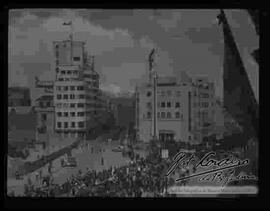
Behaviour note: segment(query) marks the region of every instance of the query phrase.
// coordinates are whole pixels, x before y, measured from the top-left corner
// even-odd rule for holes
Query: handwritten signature
[[[187,167],[193,165],[196,169],[200,167],[208,169],[212,167],[212,170],[207,170],[197,173],[182,177],[175,180],[177,182],[185,180],[196,177],[203,176],[199,180],[200,182],[205,181],[215,182],[220,183],[224,186],[230,182],[238,180],[256,180],[257,178],[253,175],[248,175],[241,173],[235,177],[235,168],[242,166],[245,166],[249,164],[249,159],[241,160],[232,155],[230,155],[220,160],[217,160],[212,157],[216,155],[216,153],[212,151],[205,154],[201,160],[193,154],[187,158],[186,153],[180,152],[174,156],[172,165],[168,169],[166,175],[167,176],[171,175],[177,168],[182,167]]]

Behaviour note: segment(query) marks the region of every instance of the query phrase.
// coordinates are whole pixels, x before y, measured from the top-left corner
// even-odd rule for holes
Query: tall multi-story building
[[[204,78],[197,78],[193,80],[188,76],[183,74],[181,78],[167,77],[159,78],[157,86],[157,128],[160,140],[165,140],[172,139],[176,141],[180,141],[193,143],[197,143],[201,142],[203,138],[211,133],[212,128],[214,124],[214,108],[213,104],[214,90],[214,84],[209,82]],[[150,140],[152,136],[153,112],[153,88],[151,84],[144,84],[137,88],[136,95],[136,123],[135,127],[138,128],[139,140],[146,141],[146,142]]]
[[[23,87],[9,87],[8,90],[8,107],[12,107],[27,106],[31,106],[31,103],[30,92],[29,88]]]
[[[85,50],[85,43],[81,41],[63,40],[65,41],[55,41],[54,43],[56,79],[55,78],[54,93],[55,115],[55,131],[66,137],[75,137],[82,136],[84,137],[91,133],[91,125],[93,122],[93,118],[98,112],[96,102],[98,98],[99,86],[99,77],[98,73],[94,71],[93,63]]]

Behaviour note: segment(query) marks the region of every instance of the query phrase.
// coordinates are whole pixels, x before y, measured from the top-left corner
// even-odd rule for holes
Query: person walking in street
[[[35,174],[36,182],[38,182],[39,178],[39,173],[37,171]]]
[[[101,164],[103,167],[104,163],[104,158],[102,156],[101,160]]]

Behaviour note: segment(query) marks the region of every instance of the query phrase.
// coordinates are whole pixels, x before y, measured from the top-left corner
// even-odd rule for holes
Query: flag
[[[259,23],[260,14],[259,10],[249,9],[248,8],[248,12],[252,19],[254,26],[255,24],[255,29],[258,36],[260,34]]]
[[[63,25],[67,26],[72,25],[72,22],[70,21],[68,22],[64,22]]]
[[[249,15],[250,15],[254,25],[255,25],[256,34],[259,36],[260,34],[259,22],[260,14],[259,10],[248,9],[247,12],[248,10]],[[259,66],[259,49],[255,49],[257,50],[254,50],[251,54]]]
[[[259,66],[259,49],[255,49],[257,50],[254,50],[251,54]]]
[[[236,44],[229,25],[223,10],[218,17],[219,23],[223,23],[224,47],[223,80],[224,102],[224,106],[226,110],[227,110],[243,129],[243,132],[252,135],[258,135],[259,125],[258,116],[259,112],[258,103],[257,103],[247,74]]]

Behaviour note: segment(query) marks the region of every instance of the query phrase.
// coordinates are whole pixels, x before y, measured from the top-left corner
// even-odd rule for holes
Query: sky
[[[63,22],[72,20],[74,31],[74,39],[86,41],[86,50],[95,57],[95,67],[100,76],[100,87],[104,90],[114,92],[121,92],[134,91],[135,85],[148,80],[148,55],[153,47],[157,50],[155,69],[160,76],[179,76],[182,70],[191,76],[207,75],[209,79],[215,83],[216,89],[216,95],[222,97],[222,73],[224,44],[223,39],[222,27],[217,24],[216,17],[220,11],[213,9],[209,10],[189,9],[166,9],[152,10],[148,9],[134,10],[124,10],[78,9],[74,10],[66,9],[18,9],[9,11],[9,38],[8,42],[9,64],[8,68],[9,74],[9,86],[30,86],[32,98],[38,97],[38,92],[34,87],[34,79],[36,75],[42,80],[53,80],[55,76],[53,62],[52,41],[68,39],[69,27],[63,26]],[[256,33],[251,19],[246,10],[224,10],[226,14],[256,97],[258,100],[259,88],[259,68],[250,53],[259,46],[259,38]]]

